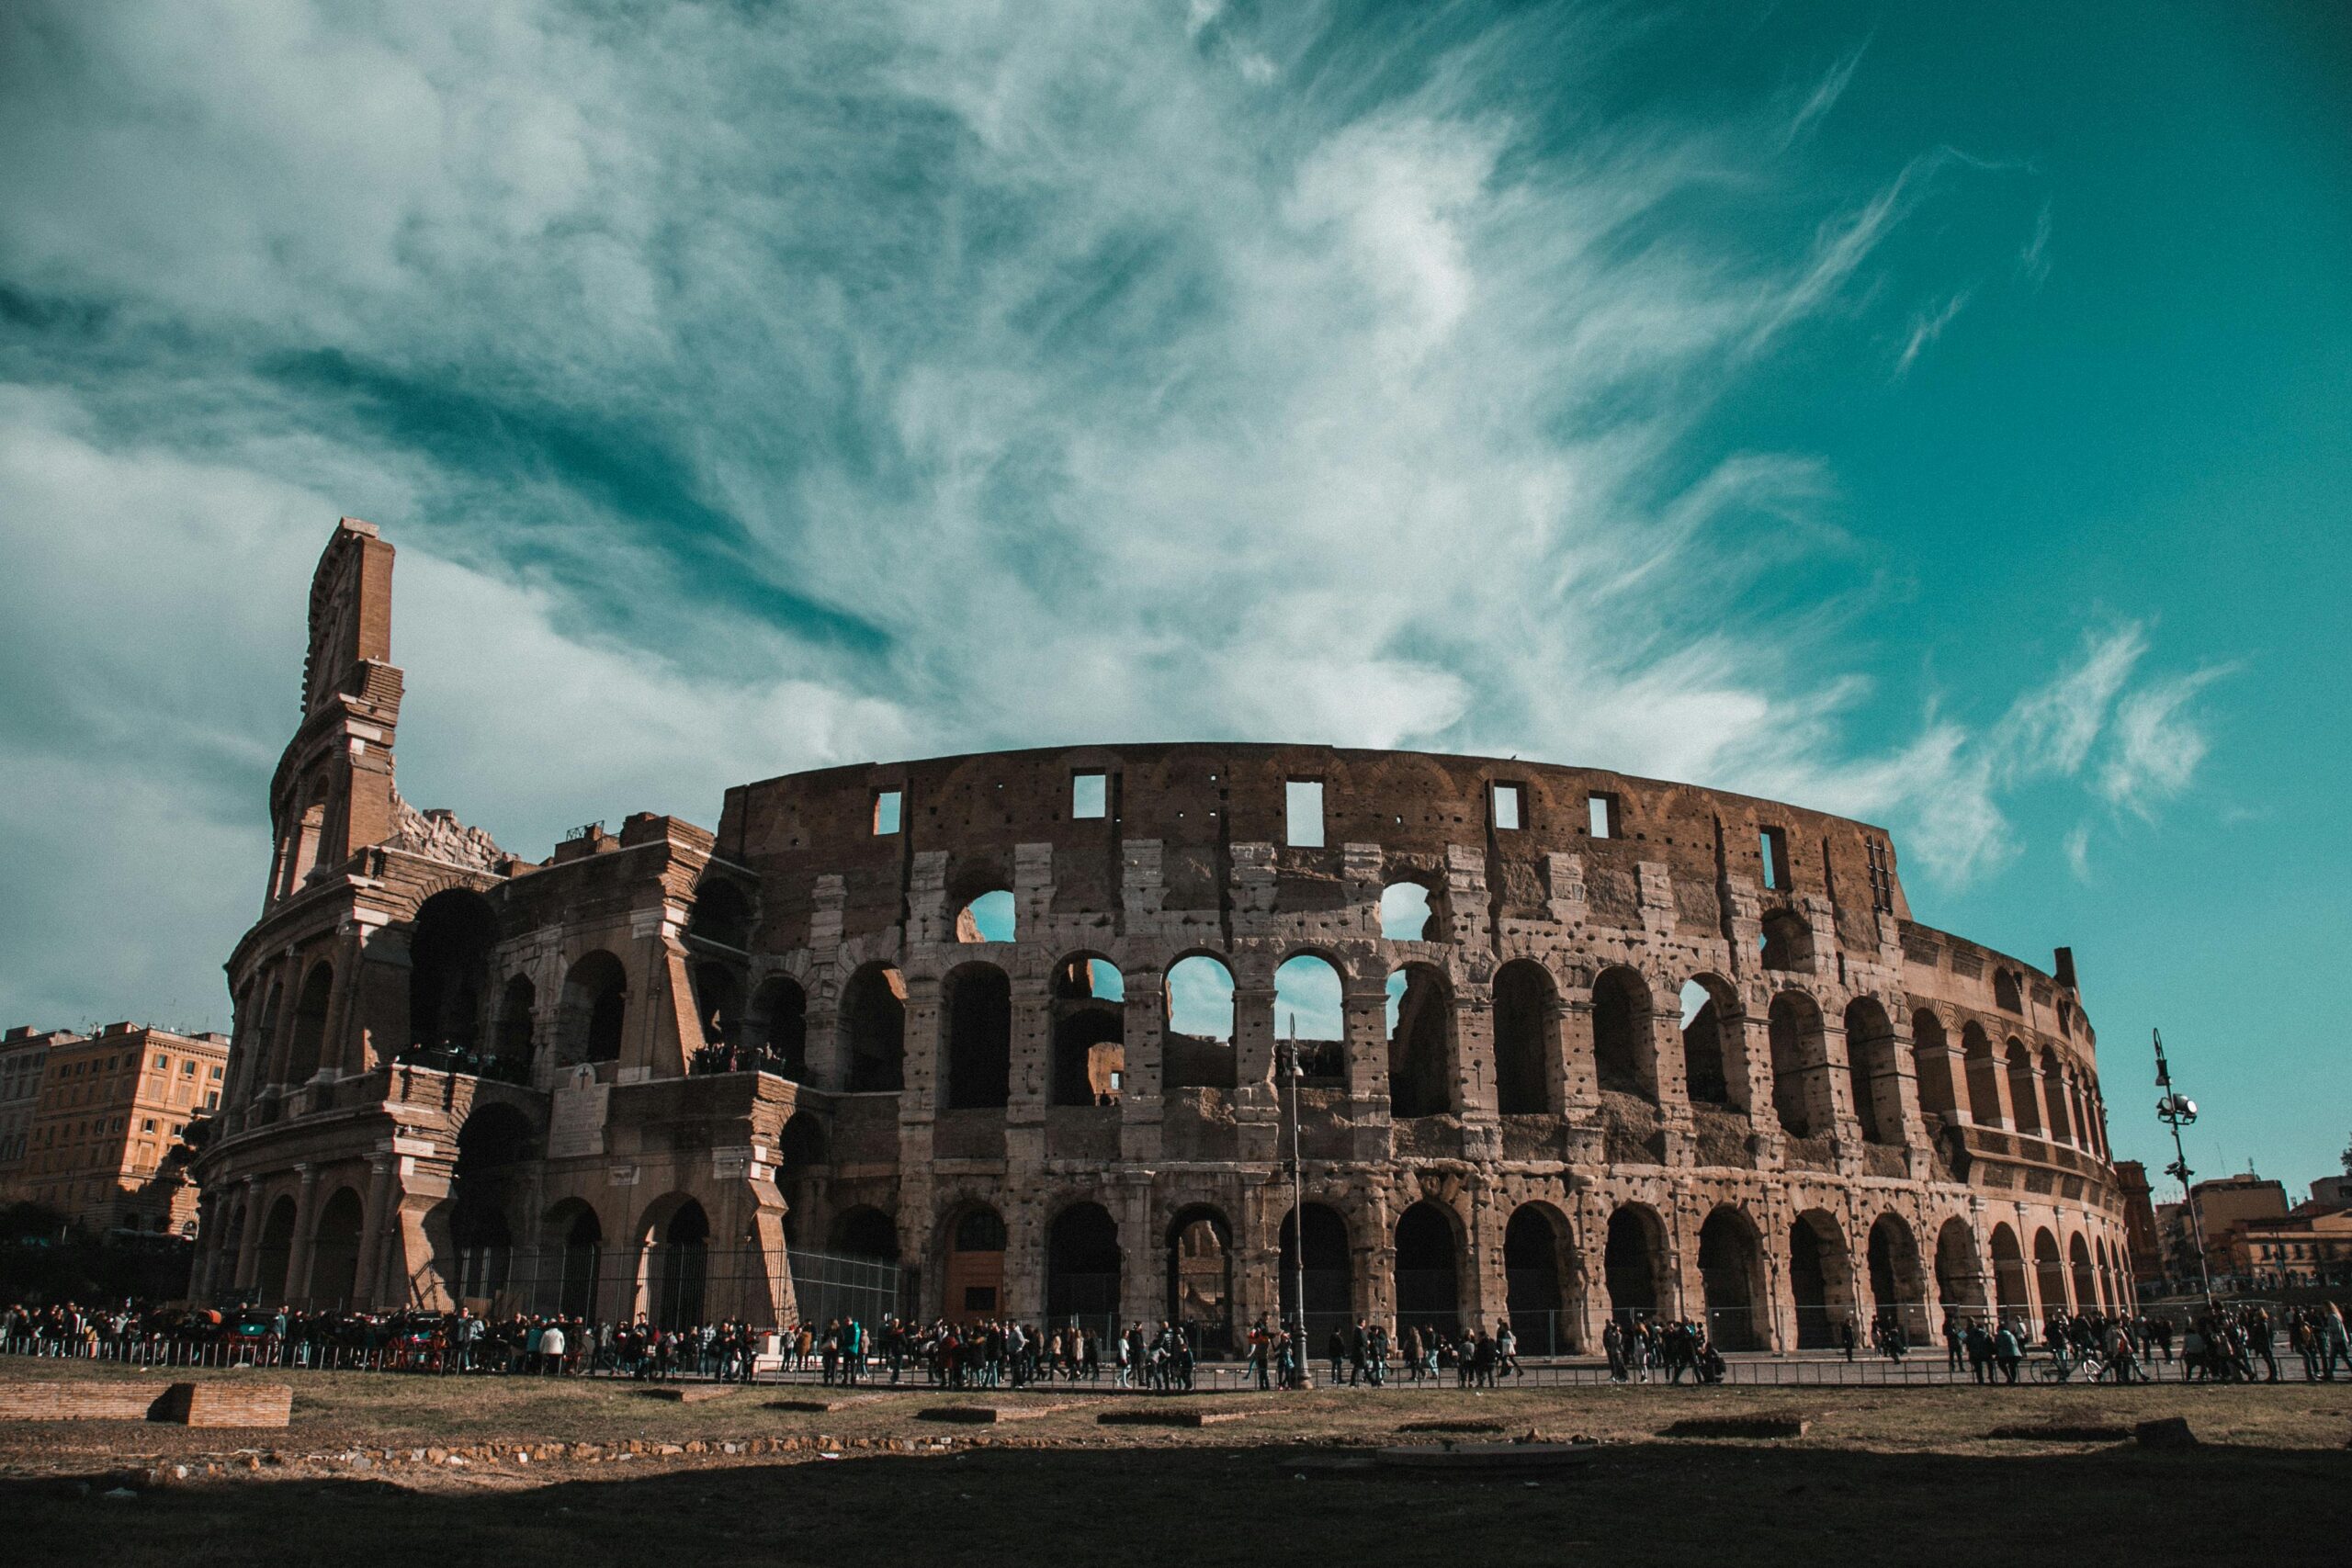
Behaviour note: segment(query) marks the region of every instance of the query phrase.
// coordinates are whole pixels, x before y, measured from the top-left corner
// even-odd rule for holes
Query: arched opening
[[[1911,1025],[1919,1104],[1923,1113],[1934,1113],[1949,1119],[1955,1117],[1958,1101],[1952,1076],[1947,1036],[1939,1017],[1928,1009],[1916,1010]]]
[[[2068,1087],[2054,1052],[2045,1046],[2041,1058],[2041,1078],[2049,1110],[2050,1136],[2053,1142],[2074,1143],[2072,1114],[2068,1101]]]
[[[1201,953],[1185,956],[1167,969],[1163,997],[1162,1082],[1166,1089],[1196,1088],[1231,1089],[1236,1084],[1234,1033],[1234,983],[1229,970],[1219,960]]]
[[[619,960],[607,951],[596,950],[582,957],[571,967],[564,983],[559,1018],[559,1064],[563,1066],[618,1060],[622,1051],[628,998],[628,974]]]
[[[1813,931],[1809,924],[1791,910],[1781,909],[1767,914],[1761,922],[1758,945],[1760,966],[1769,970],[1810,972],[1813,967]]]
[[[1570,1350],[1577,1337],[1577,1307],[1568,1288],[1574,1277],[1574,1253],[1566,1217],[1547,1203],[1530,1201],[1514,1210],[1507,1223],[1504,1242],[1508,1312],[1513,1333],[1523,1354],[1554,1355]]]
[[[2006,1045],[2006,1061],[2015,1129],[2022,1133],[2039,1134],[2042,1128],[2036,1082],[2030,1055],[2020,1042],[2013,1038]]]
[[[1782,991],[1772,999],[1769,1021],[1775,1111],[1785,1133],[1793,1137],[1810,1137],[1826,1134],[1831,1126],[1827,1090],[1825,1039],[1821,1011],[1810,997],[1797,991]]]
[[[1003,971],[989,964],[968,964],[951,972],[943,986],[945,1056],[943,1071],[945,1109],[959,1110],[1001,1108],[1008,1104],[1012,1022],[1010,982]]]
[[[347,1186],[337,1190],[322,1207],[313,1235],[309,1298],[312,1310],[348,1311],[354,1306],[364,1208],[359,1193]]]
[[[731,965],[717,960],[706,959],[692,965],[691,977],[695,1010],[703,1044],[723,1051],[741,1039],[741,1006],[742,987]]]
[[[1388,1060],[1391,1116],[1404,1118],[1446,1114],[1455,1110],[1454,1009],[1451,991],[1442,973],[1431,965],[1413,964],[1393,973],[1388,979]]]
[[[2074,1303],[2076,1311],[2086,1312],[2102,1300],[2089,1248],[2083,1235],[2078,1233],[2071,1238],[2069,1246]]]
[[[689,1198],[681,1202],[658,1229],[659,1241],[652,1248],[650,1278],[653,1325],[662,1329],[695,1327],[704,1322],[708,1267],[707,1250],[711,1229],[707,1213],[698,1201]]]
[[[1638,1322],[1657,1319],[1665,1292],[1662,1287],[1666,1259],[1663,1227],[1656,1213],[1644,1205],[1624,1205],[1611,1213],[1605,1239],[1604,1273],[1611,1314],[1623,1328],[1630,1329]]]
[[[493,1051],[496,1076],[514,1081],[526,1080],[533,1050],[536,988],[529,977],[518,974],[510,978],[500,995]]]
[[[2070,1306],[2066,1271],[2058,1242],[2051,1231],[2044,1227],[2036,1231],[2033,1244],[2037,1295],[2041,1317],[2044,1321],[2067,1312]]]
[[[1765,1337],[1756,1305],[1765,1298],[1760,1242],[1752,1223],[1740,1212],[1726,1206],[1715,1208],[1703,1224],[1699,1235],[1699,1262],[1703,1284],[1708,1336],[1718,1348],[1728,1352],[1763,1348]]]
[[[1996,969],[1993,977],[1996,1007],[2007,1012],[2018,1013],[2022,1011],[2021,993],[2018,976],[2011,971],[2005,969]]]
[[[1016,939],[1017,908],[1013,894],[1008,889],[999,888],[981,893],[962,907],[956,919],[955,934],[958,943],[1010,942]]]
[[[756,994],[745,1024],[761,1053],[759,1068],[800,1084],[808,1081],[807,1038],[808,997],[802,986],[789,976],[774,976],[763,983]]]
[[[594,1208],[580,1199],[571,1199],[556,1206],[548,1214],[542,1232],[554,1242],[557,1252],[556,1310],[564,1316],[593,1320],[597,1312],[604,1238],[601,1223]]]
[[[513,1236],[509,1215],[521,1194],[523,1168],[529,1153],[532,1128],[524,1114],[513,1105],[493,1102],[476,1106],[458,1131],[451,1190],[450,1236],[458,1257],[452,1276],[455,1295],[486,1311],[508,1284],[512,1262]]]
[[[778,1136],[775,1184],[786,1205],[783,1224],[787,1247],[800,1247],[802,1217],[821,1213],[828,1141],[823,1124],[813,1111],[805,1109],[797,1111],[786,1122]]]
[[[841,1017],[846,1037],[849,1092],[898,1092],[903,1088],[904,1030],[906,986],[898,969],[872,964],[856,971],[844,991]]]
[[[827,1246],[834,1255],[897,1265],[900,1257],[900,1245],[894,1219],[884,1211],[870,1205],[854,1205],[835,1217]]]
[[[1304,1209],[1304,1320],[1310,1346],[1319,1344],[1332,1327],[1351,1320],[1350,1242],[1346,1223],[1339,1212],[1324,1204],[1309,1201]],[[1278,1296],[1285,1322],[1300,1321],[1299,1214],[1295,1212],[1284,1216],[1280,1232]]]
[[[313,966],[305,977],[296,1006],[287,1081],[297,1086],[306,1082],[320,1072],[334,983],[334,966],[322,962]]]
[[[470,1055],[476,1053],[489,975],[489,957],[498,937],[496,915],[485,897],[469,888],[449,888],[427,897],[417,909],[410,944],[410,1044]]]
[[[1397,1221],[1395,1237],[1395,1295],[1398,1330],[1443,1328],[1450,1334],[1461,1327],[1457,1221],[1450,1209],[1426,1198],[1408,1207]]]
[[[1850,1089],[1856,1114],[1865,1142],[1885,1145],[1900,1145],[1904,1141],[1898,1053],[1891,1021],[1879,1002],[1863,997],[1849,1003],[1844,1016]]]
[[[1596,1071],[1600,1089],[1656,1099],[1655,1053],[1651,998],[1647,983],[1633,970],[1621,967],[1605,970],[1593,985],[1591,1012]]]
[[[1049,1323],[1057,1325],[1077,1323],[1107,1333],[1115,1331],[1120,1296],[1122,1259],[1116,1224],[1105,1209],[1091,1201],[1080,1201],[1059,1213],[1047,1228],[1046,1312]]]
[[[1968,1085],[1971,1121],[1980,1127],[1998,1127],[2004,1124],[2000,1105],[1999,1070],[1989,1039],[1979,1024],[1972,1021],[1964,1027],[1962,1043],[1964,1068]]]
[[[1928,1328],[1917,1245],[1910,1226],[1899,1216],[1891,1213],[1882,1215],[1873,1224],[1867,1241],[1867,1264],[1876,1324],[1899,1324],[1909,1337],[1924,1336]]]
[[[1974,1237],[1966,1222],[1956,1218],[1946,1221],[1938,1232],[1935,1269],[1939,1303],[1948,1323],[1956,1314],[1965,1316],[1981,1313],[1984,1301],[1982,1274]]]
[[[1791,1226],[1789,1268],[1792,1296],[1795,1310],[1797,1348],[1830,1348],[1841,1342],[1841,1332],[1854,1316],[1848,1251],[1842,1231],[1833,1217],[1819,1210],[1799,1214]]]
[[[947,1229],[947,1246],[943,1269],[943,1314],[952,1321],[967,1325],[997,1316],[1001,1311],[1007,1234],[1002,1219],[994,1209],[980,1205],[966,1208],[954,1216]]]
[[[1687,980],[1680,991],[1681,1032],[1689,1100],[1694,1103],[1728,1107],[1731,1103],[1729,1065],[1735,1050],[1739,1049],[1739,1009],[1735,989],[1712,975]]]
[[[1401,881],[1385,886],[1379,902],[1382,938],[1394,941],[1438,941],[1430,891],[1418,882]]]
[[[707,942],[739,952],[749,948],[752,919],[751,902],[746,893],[736,882],[722,876],[709,875],[699,885],[688,919],[685,934],[690,940]]]
[[[1053,1052],[1051,1068],[1054,1104],[1066,1106],[1114,1105],[1122,1098],[1125,1080],[1125,982],[1121,972],[1105,959],[1082,955],[1065,960],[1057,970],[1053,991]]]
[[[1341,978],[1335,965],[1314,954],[1297,954],[1287,959],[1274,970],[1274,1021],[1277,1041],[1295,1042],[1300,1069],[1308,1080],[1329,1085],[1345,1081],[1345,1022]]]
[[[1556,998],[1550,975],[1534,961],[1521,959],[1507,963],[1497,972],[1493,985],[1493,1029],[1498,1109],[1500,1114],[1544,1114],[1556,1111],[1558,1102],[1553,1085],[1557,1074],[1557,1032],[1553,1026]]]
[[[1198,1204],[1179,1212],[1170,1222],[1166,1237],[1166,1314],[1170,1322],[1183,1327],[1196,1348],[1226,1348],[1232,1343],[1231,1228],[1223,1213],[1212,1207]]]
[[[1990,1241],[1994,1269],[1995,1301],[2000,1319],[2022,1322],[2030,1316],[2030,1297],[2023,1255],[2015,1233],[2005,1224],[1996,1224]]]
[[[291,1196],[282,1196],[274,1201],[267,1213],[258,1243],[255,1281],[258,1302],[265,1305],[288,1303],[288,1273],[296,1218],[296,1205]]]

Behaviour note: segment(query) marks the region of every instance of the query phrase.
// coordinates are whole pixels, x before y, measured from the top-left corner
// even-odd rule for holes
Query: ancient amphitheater
[[[2065,949],[2046,971],[1913,920],[1885,831],[1797,807],[1604,772],[1494,760],[1282,745],[1087,746],[836,768],[733,787],[713,830],[653,814],[585,829],[531,863],[393,788],[401,673],[390,663],[391,548],[367,524],[343,522],[318,565],[302,719],[270,793],[277,848],[262,915],[227,963],[236,1010],[230,1092],[203,1157],[202,1290],[220,1299],[777,1319],[844,1311],[1193,1321],[1210,1341],[1286,1306],[1301,1273],[1310,1315],[1516,1323],[1527,1349],[1591,1348],[1611,1311],[1706,1316],[1726,1347],[1789,1349],[1893,1312],[1920,1333],[1962,1312],[2109,1305],[2128,1292],[2092,1038]]]

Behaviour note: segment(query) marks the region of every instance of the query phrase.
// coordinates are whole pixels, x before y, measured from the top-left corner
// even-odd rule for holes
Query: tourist
[[[1603,1329],[1602,1343],[1609,1368],[1610,1380],[1612,1383],[1623,1384],[1629,1381],[1629,1371],[1625,1347],[1625,1337],[1613,1315]]]

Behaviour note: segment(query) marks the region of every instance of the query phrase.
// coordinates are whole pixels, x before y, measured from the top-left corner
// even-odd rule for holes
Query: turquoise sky
[[[1887,823],[1917,914],[2036,962],[2075,949],[2121,1151],[2159,1163],[2146,1038],[2159,1025],[2205,1115],[2191,1162],[2309,1181],[2352,1139],[2352,1095],[2329,998],[2348,943],[2345,587],[2352,572],[2352,9],[2331,5],[1611,6],[872,5],[25,4],[0,23],[0,1012],[8,1022],[226,1021],[219,964],[260,901],[267,773],[294,721],[306,574],[336,514],[373,519],[401,547],[395,657],[410,670],[401,786],[537,857],[571,824],[650,807],[711,822],[725,785],[808,765],[1026,743],[1220,737],[1513,753],[1753,790]]]

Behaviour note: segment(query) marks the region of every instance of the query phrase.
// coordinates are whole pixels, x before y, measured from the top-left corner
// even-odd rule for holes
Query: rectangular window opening
[[[887,836],[899,833],[901,824],[902,793],[897,790],[876,791],[872,818],[873,836]]]
[[[1760,830],[1759,852],[1763,869],[1764,886],[1767,890],[1784,890],[1792,884],[1786,834],[1783,829],[1768,827]]]
[[[1291,780],[1286,782],[1286,842],[1292,847],[1322,847],[1325,843],[1322,781],[1317,780]]]
[[[1102,819],[1108,816],[1108,775],[1102,773],[1078,773],[1072,776],[1072,819]]]
[[[1613,839],[1620,836],[1619,798],[1613,795],[1595,793],[1589,796],[1589,835],[1595,839]]]
[[[1523,787],[1516,784],[1498,783],[1492,786],[1493,826],[1498,830],[1518,830],[1523,827],[1524,819]]]

